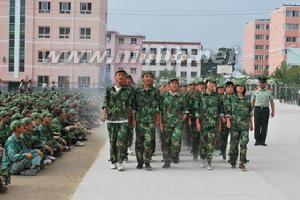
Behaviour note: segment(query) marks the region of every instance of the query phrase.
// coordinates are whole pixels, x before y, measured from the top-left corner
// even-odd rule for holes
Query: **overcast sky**
[[[243,28],[246,23],[257,18],[268,18],[270,12],[279,7],[284,3],[294,3],[298,1],[292,0],[288,1],[282,0],[108,0],[109,4],[108,15],[108,29],[117,31],[123,33],[138,33],[146,36],[146,40],[183,41],[190,41],[201,42],[205,49],[216,49],[223,46],[228,47],[238,46],[240,49],[242,46],[242,38]]]

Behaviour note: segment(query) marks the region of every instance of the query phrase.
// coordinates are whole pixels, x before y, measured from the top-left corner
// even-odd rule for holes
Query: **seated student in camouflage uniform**
[[[245,97],[246,90],[245,83],[242,79],[235,82],[235,88],[237,97],[234,99],[232,99],[232,111],[226,115],[229,120],[227,127],[230,128],[231,139],[230,146],[230,152],[229,154],[230,158],[230,162],[233,168],[235,168],[239,152],[238,146],[240,145],[240,159],[239,168],[244,171],[248,170],[245,165],[247,162],[246,156],[247,152],[247,145],[249,141],[249,128],[252,132],[253,128],[252,116],[251,114],[252,110],[251,103],[249,99]]]
[[[110,155],[111,169],[117,169],[117,167],[119,171],[124,171],[123,162],[125,159],[127,154],[128,140],[128,113],[132,106],[132,101],[130,92],[124,85],[124,79],[127,73],[123,70],[118,70],[115,74],[115,85],[106,89],[103,106],[102,105],[103,113],[103,117],[102,122],[107,118],[107,126],[109,135],[110,145]]]
[[[169,168],[171,167],[170,163],[172,159],[175,164],[179,163],[179,154],[181,149],[182,139],[182,134],[183,122],[187,119],[188,111],[183,96],[179,92],[179,80],[176,78],[172,78],[169,82],[170,91],[162,95],[160,104],[161,118],[160,116],[161,121],[160,125],[161,127],[161,131],[163,147],[163,157],[164,163],[163,168]]]
[[[24,133],[24,127],[21,123],[21,121],[16,120],[11,123],[10,127],[13,132],[13,133],[8,139],[5,144],[5,149],[2,161],[2,169],[5,170],[9,170],[10,173],[14,175],[18,175],[31,176],[35,175],[38,171],[40,166],[41,158],[40,156],[34,156],[31,151],[27,150],[23,148],[23,143],[20,137],[23,131]]]
[[[0,149],[2,148],[3,150],[5,142],[10,135],[11,133],[11,131],[9,127],[9,122],[10,120],[9,113],[5,111],[1,111],[3,112],[0,112]],[[1,153],[0,155],[0,160],[1,158]],[[1,160],[0,162],[1,164]]]
[[[52,115],[48,112],[43,112],[41,115],[42,119],[43,117],[43,122],[41,123],[39,127],[39,131],[41,132],[41,140],[43,144],[51,147],[53,151],[54,156],[60,156],[62,151],[63,151],[63,146],[57,142],[51,129]]]
[[[33,157],[40,156],[42,158],[43,158],[43,154],[39,149],[35,149],[34,147],[32,133],[33,126],[32,123],[32,119],[30,118],[23,118],[21,121],[21,122],[25,129],[23,133],[21,134],[20,138],[21,138],[23,143],[23,147],[24,151],[28,151],[32,153]]]
[[[42,122],[42,118],[40,114],[38,113],[33,113],[31,114],[32,118],[32,126],[33,124],[32,133],[32,144],[34,149],[39,149],[43,154],[43,163],[46,164],[51,164],[54,160],[55,162],[55,157],[51,156],[53,155],[53,151],[51,147],[46,145],[42,143],[42,138],[40,130],[39,132],[39,127]]]

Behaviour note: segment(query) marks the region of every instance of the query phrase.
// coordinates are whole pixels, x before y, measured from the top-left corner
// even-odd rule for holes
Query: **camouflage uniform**
[[[181,94],[178,93],[172,94],[169,92],[163,94],[161,99],[161,103],[160,103],[162,115],[163,130],[161,134],[162,135],[163,151],[163,158],[165,162],[170,163],[171,158],[178,157],[181,149],[182,139],[182,127],[183,125],[182,116],[187,113],[184,99]]]
[[[203,117],[203,120],[200,121],[202,130],[200,134],[200,139],[201,143],[200,148],[200,155],[201,159],[205,160],[206,159],[209,164],[211,163],[214,150],[218,124],[219,124],[220,115],[223,114],[222,102],[219,96],[214,92],[210,93],[209,95],[206,91],[202,96],[201,100],[198,99],[197,103],[196,101],[196,117]]]
[[[41,134],[41,140],[42,144],[46,145],[50,147],[57,153],[59,152],[58,147],[59,143],[54,139],[54,136],[50,126],[46,126],[45,124],[40,124],[39,129],[39,130]]]
[[[110,160],[113,164],[117,162],[122,163],[125,158],[127,154],[128,138],[128,115],[129,111],[132,106],[131,91],[124,87],[120,88],[120,91],[117,92],[114,86],[106,88],[106,93],[104,99],[103,108],[107,108],[107,122],[108,122],[107,126],[109,135],[110,143]]]
[[[232,111],[230,115],[231,119],[231,126],[230,135],[231,133],[230,150],[229,154],[230,158],[230,164],[235,165],[237,160],[239,151],[238,146],[240,143],[240,162],[244,164],[248,163],[247,162],[246,156],[247,152],[247,145],[249,141],[249,125],[251,110],[252,112],[251,104],[250,100],[246,98],[241,99],[237,97],[232,101]]]
[[[145,90],[143,86],[141,86],[135,90],[134,100],[134,104],[133,108],[136,113],[136,141],[135,146],[136,156],[138,163],[149,163],[151,159],[152,152],[154,151],[155,136],[155,132],[156,124],[155,125],[156,116],[159,112],[159,105],[160,95],[158,89],[152,87],[147,90]]]
[[[202,94],[203,93],[196,92],[195,91],[191,97],[191,99],[189,105],[189,115],[192,120],[192,125],[191,123],[190,128],[192,135],[192,152],[195,160],[197,159],[199,154],[200,136],[200,132],[196,130],[196,120],[195,111],[196,113],[195,105],[198,100],[199,102],[199,98],[201,98]]]

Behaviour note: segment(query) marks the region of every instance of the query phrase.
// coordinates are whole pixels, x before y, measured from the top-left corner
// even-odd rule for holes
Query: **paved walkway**
[[[277,116],[270,120],[269,131],[267,142],[268,147],[258,146],[254,146],[253,131],[250,135],[251,140],[249,144],[248,158],[251,162],[248,165],[248,172],[243,172],[238,169],[231,169],[229,164],[223,161],[218,157],[214,157],[214,170],[210,171],[200,168],[198,162],[192,161],[192,156],[188,150],[184,149],[181,155],[181,161],[178,165],[173,164],[171,169],[162,169],[161,155],[155,156],[152,164],[153,170],[149,171],[136,169],[136,164],[135,157],[128,157],[131,161],[125,165],[127,171],[121,172],[111,170],[108,161],[109,146],[108,142],[100,153],[98,158],[87,173],[73,196],[73,200],[118,200],[122,199],[127,200],[193,200],[201,199],[208,200],[290,200],[300,200],[300,107],[282,104],[277,103]]]

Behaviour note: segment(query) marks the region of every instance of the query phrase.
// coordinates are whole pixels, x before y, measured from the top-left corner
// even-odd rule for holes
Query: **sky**
[[[205,49],[215,50],[221,47],[238,47],[241,55],[243,28],[247,22],[252,21],[257,18],[269,18],[271,12],[285,3],[296,3],[297,1],[293,0],[288,1],[284,0],[108,0],[108,30],[113,30],[121,33],[132,34],[138,34],[145,35],[147,40],[172,41],[201,42]],[[297,3],[300,4],[300,0]]]

